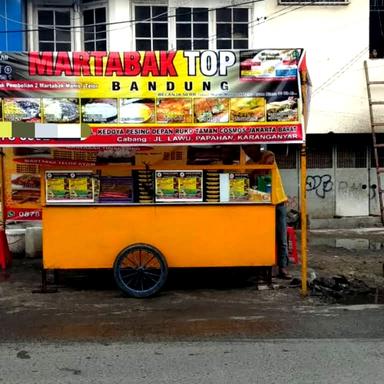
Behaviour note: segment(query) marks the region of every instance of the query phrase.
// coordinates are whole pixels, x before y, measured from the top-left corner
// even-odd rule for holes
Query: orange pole
[[[302,284],[301,291],[302,295],[306,296],[308,292],[307,291],[307,213],[306,190],[306,148],[305,144],[302,144],[301,151],[301,180],[300,185],[301,191],[300,191],[301,231],[301,278]]]

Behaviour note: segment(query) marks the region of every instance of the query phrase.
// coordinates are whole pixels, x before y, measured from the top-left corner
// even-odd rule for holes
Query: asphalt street
[[[91,383],[95,384],[102,383],[116,384],[127,383],[166,383],[200,384],[204,383],[237,384],[262,383],[280,384],[334,383],[343,384],[382,383],[384,375],[384,340],[330,340],[301,339],[297,340],[278,340],[263,342],[252,340],[240,342],[147,343],[109,344],[90,343],[74,344],[2,344],[0,350],[0,382],[10,384]]]

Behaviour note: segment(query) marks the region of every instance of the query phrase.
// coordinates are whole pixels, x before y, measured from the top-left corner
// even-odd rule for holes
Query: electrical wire
[[[297,10],[305,7],[309,4],[305,5],[299,6],[295,8],[285,9],[273,12],[268,16],[257,18],[254,20],[248,23],[248,26],[252,27],[253,26],[257,27],[258,26],[282,16],[286,15],[286,14]],[[216,40],[218,37],[216,33],[215,35],[207,36],[210,41]],[[205,38],[201,38],[199,39],[194,39],[197,40],[205,40]]]
[[[263,1],[264,0],[255,0],[238,3],[234,5],[230,5],[214,8],[206,8],[200,11],[195,11],[192,6],[192,11],[176,15],[168,15],[168,11],[159,14],[153,17],[141,20],[129,20],[109,23],[89,24],[82,26],[62,27],[53,27],[31,24],[20,22],[18,23],[28,26],[38,27],[33,29],[28,29],[28,31],[50,30],[61,30],[67,32],[71,29],[86,28],[91,28],[97,26],[112,25],[124,23],[135,23],[135,24],[152,21],[161,18],[167,14],[167,19],[179,16],[191,15],[201,13],[211,12],[222,9],[228,9],[251,4]],[[248,23],[249,26],[256,26],[284,15],[310,5],[306,4],[294,8],[290,6],[285,7],[274,12],[267,16],[258,18]],[[101,31],[95,31],[89,32],[94,34],[97,41],[97,36],[107,33],[121,30],[127,27],[123,27],[121,28],[112,28]],[[208,39],[211,41],[217,39],[217,34],[205,37],[192,39],[195,41],[200,41]],[[178,8],[182,7],[184,5],[181,3]],[[0,15],[1,18],[6,18],[2,15]],[[18,31],[9,31],[13,33]]]
[[[336,79],[339,77],[349,69],[349,67],[359,60],[362,56],[368,52],[368,47],[366,47],[359,52],[350,60],[343,66],[325,81],[318,87],[312,91],[311,96],[312,97],[314,96]]]
[[[165,11],[163,14],[160,14],[145,20],[140,20],[134,19],[118,21],[102,23],[73,26],[63,27],[65,31],[76,29],[83,29],[87,27],[103,26],[107,26],[123,24],[130,24],[139,23],[147,21],[152,21],[164,16]],[[28,28],[16,30],[8,31],[0,31],[0,33],[12,33],[33,32],[37,32],[40,28],[49,29],[58,29],[58,28],[46,26],[30,24],[26,23],[21,23],[24,25],[31,26],[34,28]],[[211,12],[224,9],[235,8],[260,2],[266,0],[252,0],[239,3],[232,5],[228,5],[220,7],[212,8],[208,8],[207,11]],[[177,15],[167,15],[167,19],[175,18]],[[6,16],[1,15],[2,19]],[[192,15],[192,12],[188,13]]]

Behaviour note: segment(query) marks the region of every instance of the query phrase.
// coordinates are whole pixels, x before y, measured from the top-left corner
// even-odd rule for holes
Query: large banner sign
[[[0,146],[113,146],[233,144],[250,143],[299,143],[304,141],[303,114],[303,101],[301,93],[301,77],[306,74],[305,53],[302,49],[259,49],[242,51],[99,52],[42,52],[0,53]]]

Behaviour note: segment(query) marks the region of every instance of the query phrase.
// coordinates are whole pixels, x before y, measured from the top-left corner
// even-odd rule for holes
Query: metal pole
[[[307,296],[307,215],[306,192],[306,146],[304,142],[301,148],[301,174],[300,191],[301,231],[301,276],[302,286],[301,291],[302,295]]]

